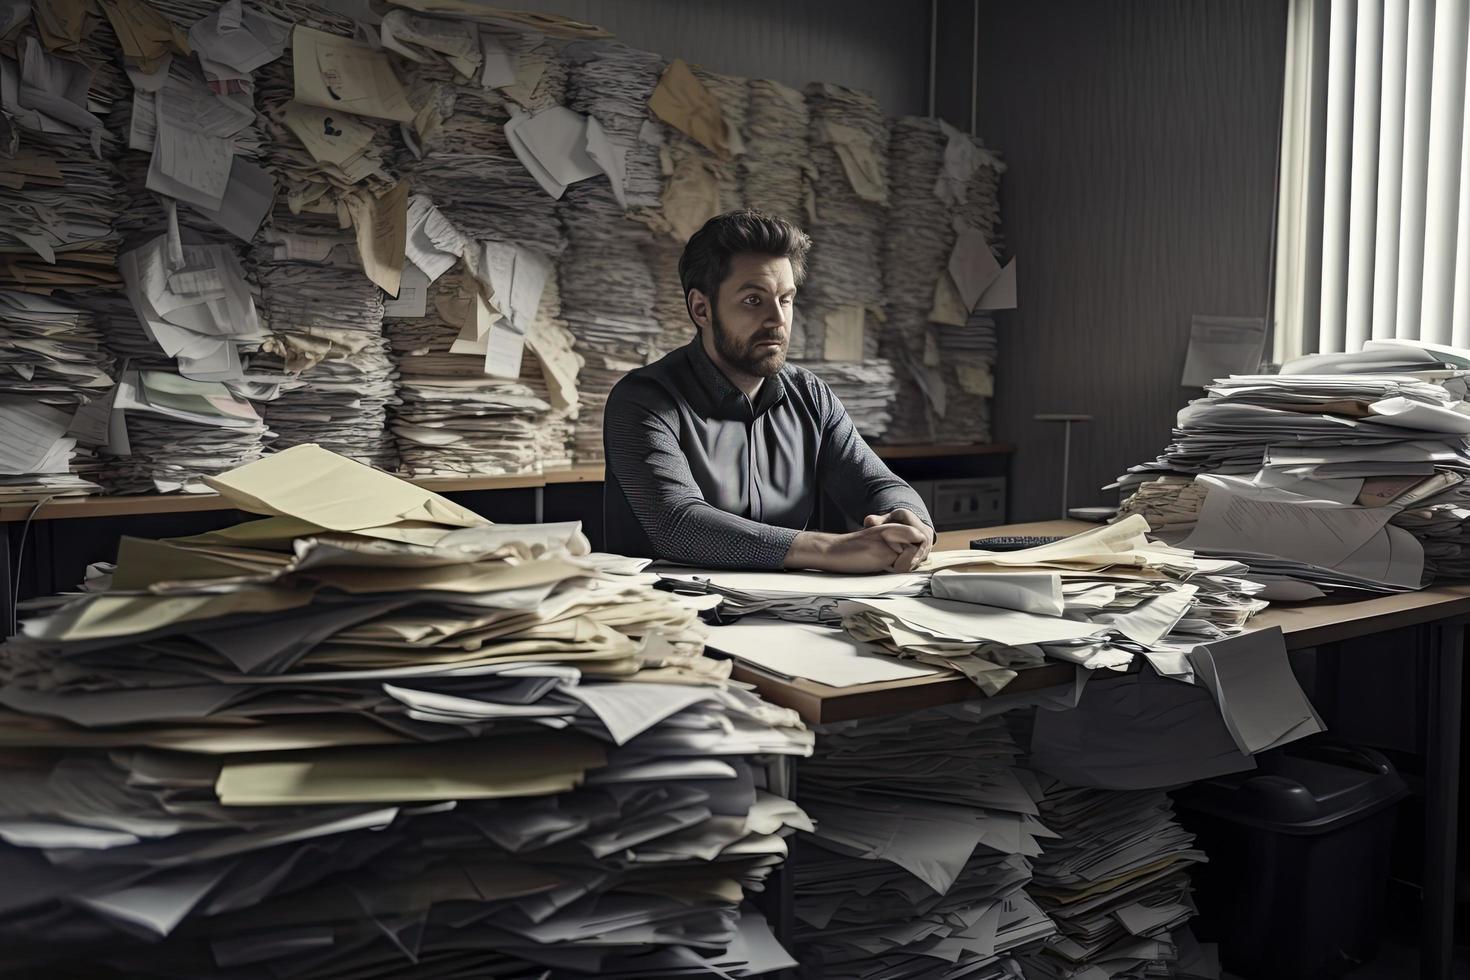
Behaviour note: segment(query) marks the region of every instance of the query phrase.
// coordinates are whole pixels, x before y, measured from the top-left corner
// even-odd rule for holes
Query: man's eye
[[[751,295],[745,298],[744,302],[748,305],[759,305],[760,301],[759,296]]]
[[[787,306],[792,305],[794,301],[794,297],[790,296],[783,296],[782,299],[782,303]]]

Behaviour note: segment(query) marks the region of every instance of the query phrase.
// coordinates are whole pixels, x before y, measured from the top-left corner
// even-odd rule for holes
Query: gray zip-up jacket
[[[823,492],[854,522],[866,515],[905,507],[933,525],[917,492],[891,472],[857,433],[847,412],[828,386],[808,371],[790,364],[764,382],[753,402],[734,386],[707,356],[697,336],[691,343],[624,377],[610,392],[604,417],[606,548],[611,552],[708,567],[779,569],[796,535],[813,521]]]

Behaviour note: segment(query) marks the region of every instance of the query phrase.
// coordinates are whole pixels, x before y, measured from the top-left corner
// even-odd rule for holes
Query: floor
[[[1417,948],[1396,941],[1385,941],[1375,961],[1347,974],[1342,980],[1417,980],[1419,973],[1419,960]],[[1470,980],[1470,948],[1461,946],[1457,950],[1454,974],[1455,980]],[[1222,980],[1253,980],[1226,972],[1222,976]]]

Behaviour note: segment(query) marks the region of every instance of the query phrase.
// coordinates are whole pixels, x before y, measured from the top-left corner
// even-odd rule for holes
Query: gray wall
[[[870,91],[890,114],[917,114],[927,112],[928,4],[925,0],[633,0],[517,0],[506,7],[556,13],[601,26],[631,46],[696,63],[721,73],[773,79],[798,88],[812,81],[832,82]]]
[[[1175,414],[1193,393],[1179,387],[1191,314],[1264,315],[1287,17],[1283,0],[1047,0],[1040,2],[981,0],[978,132],[1011,166],[1003,181],[1002,214],[1007,237],[1018,257],[1019,309],[1001,318],[996,414],[996,436],[1017,444],[1011,512],[1016,520],[1051,518],[1059,508],[1061,427],[1031,420],[1037,412],[1091,413],[1096,421],[1074,429],[1070,497],[1073,504],[1110,502],[1100,490],[1127,466],[1154,457],[1167,443]]]

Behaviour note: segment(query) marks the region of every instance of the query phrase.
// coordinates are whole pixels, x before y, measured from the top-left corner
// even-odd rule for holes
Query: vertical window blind
[[[1470,0],[1289,0],[1273,283],[1273,358],[1280,361],[1305,353],[1355,351],[1368,339],[1405,338],[1470,347],[1470,121],[1466,120],[1467,33],[1470,29]]]

